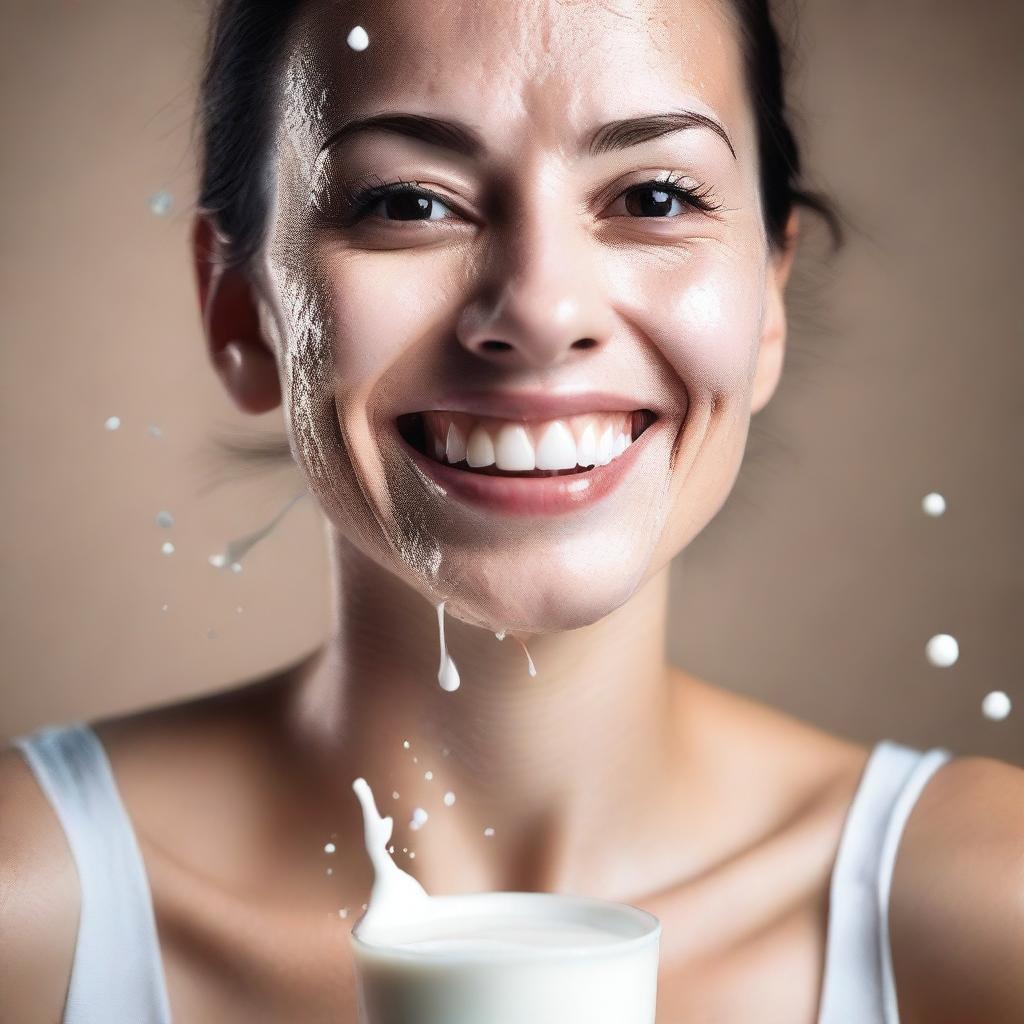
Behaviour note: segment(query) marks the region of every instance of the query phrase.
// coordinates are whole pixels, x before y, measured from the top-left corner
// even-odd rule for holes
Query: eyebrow
[[[413,138],[473,158],[486,153],[486,145],[477,130],[462,122],[418,114],[394,112],[372,115],[347,121],[326,139],[319,150],[321,155],[356,134],[367,131],[385,131]],[[591,156],[617,150],[621,150],[677,132],[695,128],[707,128],[724,140],[735,160],[738,156],[724,127],[713,118],[690,110],[678,110],[613,121],[599,127],[591,136],[587,148]]]

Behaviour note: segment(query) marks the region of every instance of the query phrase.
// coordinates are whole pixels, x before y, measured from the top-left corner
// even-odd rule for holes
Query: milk
[[[363,807],[367,851],[374,866],[375,878],[368,909],[351,934],[359,981],[359,1007],[362,1024],[649,1024],[654,1023],[660,925],[656,917],[633,907],[601,900],[542,893],[493,892],[431,897],[414,878],[397,867],[385,849],[393,827],[391,818],[379,816],[367,783],[360,778],[353,785]]]

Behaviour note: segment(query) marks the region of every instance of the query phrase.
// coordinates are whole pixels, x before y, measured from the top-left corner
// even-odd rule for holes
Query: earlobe
[[[221,258],[223,246],[209,217],[198,215],[193,226],[193,253],[200,307],[209,358],[234,402],[244,411],[256,414],[267,412],[281,403],[281,392],[276,360],[264,338],[260,322],[257,298],[251,278],[244,268],[227,266]]]

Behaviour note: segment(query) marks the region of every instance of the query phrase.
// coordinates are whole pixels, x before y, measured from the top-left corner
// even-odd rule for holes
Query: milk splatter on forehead
[[[327,84],[318,68],[314,57],[302,47],[290,53],[283,72],[282,134],[291,146],[292,153],[298,164],[303,182],[307,184],[312,181],[317,156],[318,142],[323,136],[328,100]]]

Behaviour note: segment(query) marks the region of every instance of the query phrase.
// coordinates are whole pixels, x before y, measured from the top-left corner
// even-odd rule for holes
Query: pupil
[[[429,219],[432,199],[406,191],[393,194],[385,199],[385,206],[389,219],[406,220]]]
[[[672,193],[648,187],[631,191],[626,198],[626,206],[628,211],[636,216],[649,217],[663,216],[670,211],[672,201],[674,197]],[[642,197],[638,201],[636,197]]]

